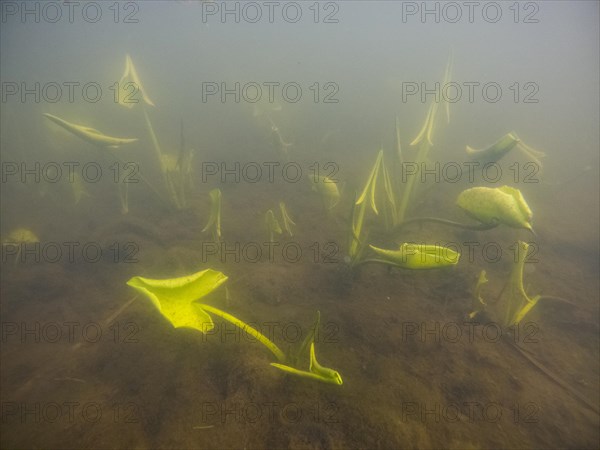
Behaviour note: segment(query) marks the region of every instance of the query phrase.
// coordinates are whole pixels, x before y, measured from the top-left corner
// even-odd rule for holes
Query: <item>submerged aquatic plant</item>
[[[289,149],[293,144],[290,142],[285,141],[278,126],[274,122],[269,116],[269,118],[271,125],[271,138],[273,146],[276,150],[280,157],[289,160]]]
[[[288,373],[298,376],[337,385],[342,385],[343,383],[341,376],[338,372],[332,369],[321,366],[317,361],[314,348],[314,342],[311,342],[310,347],[310,356],[309,371],[300,370],[293,367],[277,363],[271,363],[271,366],[273,366]]]
[[[541,167],[541,163],[540,158],[547,156],[542,152],[534,149],[525,144],[513,131],[505,135],[492,145],[484,149],[476,150],[466,145],[466,152],[472,159],[485,164],[497,162],[501,159],[513,149],[516,148],[522,152],[527,157],[531,158],[531,160]]]
[[[263,345],[277,358],[278,362],[271,364],[286,372],[324,382],[342,385],[341,376],[335,370],[321,366],[316,359],[314,347],[314,337],[318,327],[320,316],[318,311],[316,322],[297,353],[286,356],[277,345],[257,330],[241,320],[226,312],[211,305],[199,301],[227,281],[228,277],[222,273],[211,269],[207,269],[187,276],[169,279],[150,279],[137,276],[130,279],[127,284],[146,296],[160,313],[176,328],[187,327],[206,333],[215,328],[211,313],[231,323],[254,338]],[[308,372],[296,369],[288,364],[295,364],[297,359],[303,352],[310,343],[310,364]]]
[[[523,276],[524,264],[528,254],[529,245],[522,241],[518,241],[516,260],[514,264],[508,281],[502,292],[500,299],[500,305],[504,304],[506,309],[504,320],[505,326],[509,327],[519,323],[536,304],[540,300],[541,296],[537,295],[531,298],[527,294],[523,285]]]
[[[287,211],[286,205],[282,200],[279,204],[281,214],[284,227],[284,228],[290,237],[294,236],[293,235],[292,228],[290,227],[295,226],[296,226],[296,224],[290,217]]]
[[[527,229],[533,233],[533,229],[531,224],[532,212],[519,189],[503,186],[498,188],[478,187],[468,189],[460,193],[456,202],[467,214],[480,223],[473,225],[460,223],[440,218],[430,217],[422,217],[412,218],[401,223],[396,229],[412,223],[432,222],[472,230],[489,230],[502,224],[510,227]]]
[[[193,328],[205,333],[213,329],[214,325],[211,317],[195,302],[216,289],[229,278],[222,273],[211,269],[207,269],[187,276],[168,279],[150,279],[137,276],[130,279],[127,284],[145,295],[162,315],[176,328],[183,327]]]
[[[272,210],[270,208],[265,215],[265,223],[269,237],[269,242],[274,242],[274,235],[276,234],[281,235],[283,231],[281,227]]]
[[[81,125],[73,124],[53,115],[45,113],[45,117],[89,143],[103,149],[115,149],[120,147],[121,145],[128,144],[138,141],[138,138],[119,138],[106,135],[95,129]],[[119,182],[117,186],[119,198],[121,203],[121,212],[125,215],[128,211],[128,184]],[[73,185],[76,205],[85,191],[82,184],[75,179]],[[119,161],[122,162],[116,154],[112,153],[112,156]],[[146,183],[147,181],[145,178],[141,177]]]
[[[376,195],[377,181],[381,169],[383,158],[383,150],[379,150],[376,160],[365,185],[362,192],[356,200],[355,205],[361,205],[366,199],[368,195],[369,198],[369,203],[373,212],[376,214],[379,214],[376,203]]]
[[[486,271],[482,270],[479,275],[476,285],[473,292],[472,311],[466,316],[470,319],[473,319],[479,314],[487,308],[487,304],[482,297],[481,293],[483,286],[489,281],[486,276]]]
[[[504,308],[503,315],[503,325],[507,328],[511,327],[520,323],[539,301],[546,296],[537,295],[533,297],[529,297],[525,290],[523,283],[523,275],[524,265],[528,254],[529,246],[526,242],[518,241],[516,247],[517,251],[515,260],[509,277],[496,303],[500,309]],[[482,288],[488,281],[485,270],[481,270],[474,290],[472,312],[467,315],[471,319],[485,309],[489,303],[482,297]],[[555,297],[548,297],[553,298],[566,302],[566,300]]]
[[[448,247],[429,244],[423,244],[403,243],[398,250],[392,250],[379,248],[372,245],[368,246],[376,253],[377,257],[364,260],[364,263],[371,262],[375,262],[406,269],[420,270],[421,269],[434,269],[457,265],[461,254]]]
[[[206,232],[211,229],[213,240],[218,243],[221,239],[221,197],[222,197],[220,189],[217,188],[210,191],[209,195],[211,199],[211,210],[210,214],[209,219],[206,225],[201,232]]]
[[[140,101],[135,96],[139,93],[143,102],[147,105],[151,106],[155,106],[147,94],[145,89],[142,84],[140,78],[129,54],[126,54],[126,61],[124,73],[120,79],[118,85],[119,90],[117,100],[119,104],[128,108],[132,108]]]
[[[320,194],[324,206],[329,212],[338,205],[341,196],[336,181],[326,176],[316,176],[311,179],[312,184],[311,189]]]
[[[314,343],[314,338],[318,331],[320,323],[320,312],[317,311],[314,325],[309,332],[297,352],[292,356],[288,357],[291,363],[295,365],[304,352],[305,353],[310,345],[309,356],[309,371],[301,370],[289,365],[278,363],[271,363],[271,365],[281,370],[290,374],[331,384],[342,385],[343,383],[341,376],[338,372],[332,369],[321,366],[318,362],[316,358]]]
[[[207,269],[191,275],[177,278],[157,280],[137,276],[130,279],[127,284],[145,295],[165,318],[176,328],[183,327],[193,328],[205,334],[214,328],[214,323],[209,313],[214,314],[230,322],[250,334],[269,349],[280,361],[285,361],[285,355],[276,345],[254,328],[233,316],[221,310],[206,304],[197,302],[227,281],[228,277],[222,273],[211,269]]]
[[[351,215],[348,251],[348,257],[351,266],[355,265],[360,259],[366,247],[368,231],[363,229],[367,210],[367,203],[370,207],[370,210],[378,217],[381,211],[385,227],[389,230],[393,228],[397,221],[397,204],[393,180],[385,163],[384,152],[382,148],[378,153],[374,164],[371,170],[361,194],[356,196]],[[401,151],[398,146],[399,157],[401,157]]]
[[[127,53],[126,58],[125,70],[119,82],[118,103],[130,109],[139,104],[142,110],[147,130],[154,149],[159,169],[162,175],[164,186],[169,196],[168,202],[177,209],[181,209],[187,206],[184,187],[190,172],[191,156],[186,155],[183,145],[183,125],[182,125],[180,154],[177,159],[163,152],[149,117],[146,106],[155,106],[143,86],[130,56]],[[137,94],[141,95],[141,102],[136,98]],[[153,187],[154,191],[158,194],[158,190]],[[159,198],[163,198],[159,193]]]
[[[532,231],[531,221],[532,217],[532,212],[519,189],[514,188],[507,186],[503,186],[498,188],[478,187],[467,189],[460,194],[457,199],[457,205],[464,209],[469,215],[481,223],[487,225],[502,224],[516,228],[524,228]]]
[[[363,202],[357,206],[356,202],[354,202],[351,217],[350,232],[349,234],[348,255],[350,266],[354,266],[360,259],[366,246],[366,241],[368,237],[368,233],[365,229],[363,233],[363,228],[367,202]]]
[[[409,145],[412,146],[417,146],[418,149],[414,163],[415,171],[410,173],[406,173],[406,182],[404,185],[402,195],[397,210],[397,223],[401,223],[405,221],[407,212],[411,201],[415,194],[415,186],[416,180],[420,178],[422,166],[426,163],[428,155],[433,145],[432,137],[436,121],[439,104],[434,100],[430,105],[425,119],[421,129],[418,134]],[[451,51],[445,70],[443,85],[446,85],[451,79],[453,63],[453,56]],[[447,121],[449,124],[449,104],[446,100],[446,109]]]
[[[7,247],[10,246],[17,247],[14,263],[16,264],[21,256],[22,246],[28,244],[35,244],[40,242],[40,241],[37,235],[29,229],[25,228],[17,228],[10,232],[8,236],[2,241],[2,245]]]
[[[83,140],[93,145],[100,147],[117,148],[123,145],[133,143],[139,140],[136,138],[120,138],[107,135],[93,128],[82,125],[75,124],[48,113],[44,113],[43,115],[50,120]]]
[[[79,173],[74,173],[73,180],[71,184],[72,191],[73,195],[74,204],[76,205],[80,202],[83,197],[90,197],[89,193],[85,187],[83,179]]]
[[[183,129],[183,123],[182,121],[180,136],[180,149],[177,156],[170,153],[161,153],[161,170],[165,178],[170,198],[178,210],[188,206],[187,197],[187,192],[193,187],[192,168],[192,163],[195,151],[186,149],[185,145]]]

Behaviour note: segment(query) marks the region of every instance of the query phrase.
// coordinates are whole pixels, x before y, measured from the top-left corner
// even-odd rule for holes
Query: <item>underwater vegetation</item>
[[[461,192],[457,198],[456,203],[461,208],[472,218],[480,223],[472,225],[456,222],[441,218],[431,217],[417,217],[409,219],[398,226],[396,230],[412,223],[418,223],[431,222],[466,229],[484,231],[503,225],[514,228],[522,228],[533,232],[531,221],[534,215],[519,189],[508,186],[503,186],[498,188],[480,187],[470,188]]]
[[[74,124],[58,117],[44,112],[44,116],[50,120],[78,137],[91,144],[101,147],[117,148],[124,144],[128,144],[139,141],[137,138],[120,138],[109,136],[93,128],[81,125]]]
[[[276,358],[279,362],[270,364],[290,374],[315,380],[338,385],[342,385],[342,379],[338,372],[332,369],[321,366],[316,360],[314,345],[314,338],[320,322],[320,313],[317,311],[317,318],[314,325],[297,352],[286,355],[278,346],[257,330],[241,320],[230,314],[211,305],[198,302],[225,283],[228,277],[221,272],[210,269],[206,269],[190,275],[168,279],[151,279],[138,276],[132,278],[126,283],[144,295],[167,321],[175,328],[185,327],[197,330],[205,334],[214,328],[214,323],[210,313],[231,323],[254,338],[268,349]],[[310,344],[310,358],[309,371],[297,369],[287,364],[294,364],[306,349]]]
[[[516,228],[523,228],[532,231],[531,220],[533,215],[520,190],[507,186],[503,186],[498,188],[478,187],[465,190],[458,197],[456,203],[469,215],[484,225],[488,225],[492,226],[500,224]]]
[[[210,191],[209,195],[211,199],[211,206],[209,219],[206,225],[201,232],[211,231],[214,242],[219,242],[221,239],[221,199],[222,195],[220,189],[217,188]]]
[[[138,92],[140,94],[143,102],[150,106],[155,106],[146,91],[141,82],[140,78],[129,54],[126,54],[126,58],[125,69],[123,74],[119,81],[119,86],[120,92],[117,98],[120,105],[128,108],[132,108],[139,103],[137,96]]]
[[[131,110],[138,105],[141,109],[148,134],[156,155],[156,165],[162,176],[164,186],[160,187],[138,172],[140,178],[161,201],[175,209],[182,209],[187,207],[187,196],[192,184],[192,172],[193,150],[186,149],[183,140],[183,123],[182,126],[179,154],[175,155],[163,152],[148,113],[146,106],[155,107],[142,84],[131,57],[127,53],[126,58],[125,70],[119,82],[118,104]],[[96,129],[88,126],[72,123],[49,113],[44,113],[45,117],[85,141],[97,147],[109,149],[115,149],[138,142],[139,138],[124,138],[107,135]],[[128,183],[120,183],[118,187],[122,213],[126,215],[129,211],[128,192]],[[122,163],[121,154],[111,153],[110,156]],[[136,97],[141,96],[141,101]]]
[[[8,236],[2,241],[2,246],[13,246],[17,247],[14,261],[15,265],[19,260],[21,255],[22,246],[26,244],[32,244],[39,243],[40,241],[37,235],[29,229],[25,228],[17,228],[10,232]]]
[[[474,160],[484,164],[497,162],[510,152],[512,149],[516,148],[522,152],[527,157],[541,167],[542,165],[540,158],[545,157],[545,153],[534,149],[530,147],[520,140],[514,132],[510,132],[501,138],[494,144],[484,149],[476,150],[466,145],[466,153]]]
[[[368,159],[372,162],[364,179],[349,196],[334,177],[318,175],[309,178],[311,189],[319,196],[322,206],[315,213],[337,221],[343,205],[351,204],[346,229],[339,230],[347,236],[346,263],[354,271],[368,262],[408,270],[450,269],[460,263],[461,254],[452,248],[432,243],[411,243],[403,233],[402,239],[391,239],[411,224],[429,222],[473,230],[484,231],[501,226],[532,231],[533,212],[520,190],[510,186],[492,187],[478,186],[463,190],[456,199],[456,206],[477,223],[464,224],[437,217],[417,217],[413,215],[421,193],[420,171],[435,148],[439,128],[450,123],[449,102],[431,102],[427,107],[422,124],[408,146],[416,172],[404,170],[409,162],[403,151],[400,121],[395,116],[393,152],[381,147]],[[298,347],[285,352],[273,341],[238,317],[207,300],[207,295],[225,287],[225,309],[229,309],[226,274],[212,269],[205,269],[188,275],[167,279],[156,279],[134,276],[126,283],[151,302],[155,310],[176,329],[186,327],[206,334],[215,328],[215,320],[226,321],[253,337],[265,347],[275,360],[269,364],[281,374],[329,384],[343,385],[342,377],[338,371],[322,365],[317,358],[315,337],[320,326],[319,310],[309,333]],[[157,176],[139,178],[172,211],[191,209],[190,195],[197,194],[193,181],[194,150],[186,146],[181,122],[179,150],[164,151],[151,119],[152,108],[156,108],[143,85],[131,57],[127,53],[124,72],[119,83],[119,105],[127,108],[145,127],[147,144],[154,153],[152,163]],[[506,329],[521,323],[545,295],[530,296],[524,287],[523,274],[528,248],[526,243],[518,241],[519,254],[504,288],[495,301],[486,296],[488,274],[482,269],[473,290],[473,303],[467,317],[473,319],[483,312],[495,311]],[[121,160],[128,148],[143,144],[139,137],[114,137],[85,125],[73,123],[46,112],[46,118],[97,148],[99,152]],[[466,157],[482,162],[496,162],[517,150],[538,164],[545,154],[527,145],[512,131],[490,146],[479,150],[466,146]],[[254,224],[256,228],[263,226],[270,243],[281,237],[293,237],[296,232],[294,204],[280,201],[271,205],[264,215],[264,224]],[[271,106],[261,113],[255,108],[255,117],[267,118],[263,123],[269,131],[268,138],[280,158],[287,161],[293,144],[286,139],[272,114],[282,108]],[[202,233],[209,233],[214,243],[222,240],[221,224],[222,194],[219,188],[208,191],[210,203]],[[5,239],[2,245],[39,242],[38,238],[26,228],[20,228]],[[89,195],[79,179],[72,184],[75,205]],[[122,213],[129,212],[129,191],[126,184],[118,186]],[[447,84],[452,78],[453,58],[450,54],[443,76]],[[440,119],[445,109],[446,121]]]
[[[266,213],[265,218],[265,224],[269,238],[269,242],[275,242],[275,235],[282,235],[283,231],[280,224],[272,210],[273,209],[269,209]]]
[[[289,236],[289,237],[293,237],[293,235],[292,226],[296,226],[296,224],[290,217],[285,204],[282,200],[279,204],[281,214],[284,227]]]
[[[362,262],[377,262],[406,269],[433,269],[457,265],[461,254],[447,247],[435,245],[417,244],[403,243],[398,250],[381,249],[372,245],[368,246],[376,253],[377,258],[368,258]]]
[[[323,205],[327,211],[331,211],[339,204],[341,196],[337,185],[337,181],[335,181],[326,176],[316,176],[311,179],[312,184],[311,189],[319,194],[323,203]]]
[[[560,376],[549,369],[532,355],[530,351],[523,348],[514,340],[509,337],[512,333],[541,300],[561,302],[573,306],[570,301],[559,297],[539,294],[531,297],[525,289],[523,279],[524,265],[528,256],[529,246],[526,242],[518,241],[516,259],[513,264],[510,274],[500,293],[494,301],[486,300],[482,293],[484,287],[488,282],[486,271],[482,270],[479,275],[473,291],[472,311],[466,316],[470,319],[474,319],[483,312],[492,312],[500,318],[500,322],[506,331],[503,335],[505,343],[511,347],[538,370],[580,402],[595,412],[599,412],[597,407]]]
[[[292,227],[296,227],[296,223],[291,219],[284,201],[279,201],[279,209],[281,220],[278,219],[272,209],[267,210],[264,220],[269,242],[275,242],[275,235],[282,235],[285,231],[289,237],[293,237],[293,232]]]
[[[81,200],[85,197],[87,198],[92,197],[88,191],[85,186],[83,179],[79,173],[74,173],[72,184],[71,182],[73,197],[74,205],[78,205]]]
[[[502,318],[501,322],[507,328],[516,325],[521,322],[524,318],[536,305],[543,296],[539,295],[531,297],[526,293],[523,282],[523,275],[524,265],[528,256],[529,246],[526,242],[518,241],[517,246],[516,260],[513,265],[510,275],[497,300],[493,302],[497,309],[503,309]],[[469,318],[473,318],[486,309],[490,303],[483,298],[482,293],[483,287],[488,281],[486,271],[482,270],[479,275],[474,291],[473,298],[473,311],[468,314]]]

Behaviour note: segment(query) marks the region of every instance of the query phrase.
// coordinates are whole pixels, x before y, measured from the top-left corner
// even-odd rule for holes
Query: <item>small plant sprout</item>
[[[481,270],[473,293],[472,300],[472,311],[467,315],[468,319],[472,320],[483,311],[484,311],[487,306],[487,304],[482,297],[481,292],[483,287],[488,281],[485,270]]]
[[[316,358],[314,340],[315,336],[318,332],[320,321],[320,312],[317,310],[315,323],[307,335],[298,351],[295,355],[288,358],[292,364],[296,364],[298,360],[310,345],[309,356],[309,371],[301,370],[291,366],[279,363],[271,363],[272,366],[290,374],[331,384],[342,385],[343,383],[341,376],[338,372],[332,369],[321,366],[318,362]]]
[[[281,235],[283,231],[281,227],[272,210],[270,208],[265,215],[265,223],[269,237],[269,242],[275,242],[274,239],[275,234]]]
[[[296,224],[290,217],[287,211],[286,205],[282,200],[279,204],[281,214],[284,227],[284,228],[290,237],[293,237],[292,226],[296,226]]]
[[[221,238],[221,190],[217,188],[210,191],[209,195],[211,199],[211,207],[209,219],[206,225],[201,232],[206,232],[210,230],[212,233],[213,240],[216,242],[220,242]]]

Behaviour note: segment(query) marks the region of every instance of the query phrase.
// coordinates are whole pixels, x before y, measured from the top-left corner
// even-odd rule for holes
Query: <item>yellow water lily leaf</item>
[[[466,145],[466,153],[476,160],[485,163],[497,162],[519,144],[520,141],[514,133],[508,133],[502,137],[494,144],[486,148],[478,150]]]
[[[42,114],[50,120],[73,134],[91,144],[101,147],[117,148],[122,145],[137,142],[138,138],[121,138],[107,135],[93,128],[80,125],[69,122],[61,118],[47,113]]]
[[[506,326],[511,326],[519,323],[526,315],[537,303],[541,296],[537,295],[530,298],[526,292],[523,283],[523,273],[525,261],[528,253],[529,245],[522,241],[518,241],[517,246],[518,251],[517,256],[517,260],[514,264],[509,279],[500,299],[500,304],[504,304],[506,308],[505,321]]]
[[[532,212],[521,193],[518,189],[507,186],[503,186],[498,188],[478,187],[468,189],[462,192],[457,199],[457,205],[464,209],[470,216],[484,224],[500,223],[511,227],[532,230],[532,226],[530,222],[532,218]]]
[[[314,347],[314,342],[311,342],[310,351],[310,362],[309,371],[300,370],[290,366],[278,363],[271,363],[271,366],[275,367],[285,372],[298,376],[336,385],[342,385],[343,381],[341,375],[335,370],[321,366],[316,359]]]
[[[127,284],[145,295],[165,318],[176,328],[187,327],[196,329],[204,333],[213,329],[213,322],[209,314],[204,311],[196,301],[207,295],[225,282],[229,278],[222,273],[211,269],[207,269],[187,276],[168,279],[150,279],[137,276],[130,279]]]
[[[372,245],[368,246],[381,258],[373,261],[385,263],[391,265],[407,269],[432,269],[446,267],[456,265],[460,258],[460,254],[450,248],[436,245],[403,243],[398,250],[391,250],[379,248]]]
[[[382,165],[383,157],[383,149],[378,152],[378,154],[375,163],[371,171],[367,182],[363,191],[359,197],[356,201],[356,205],[360,205],[364,201],[368,194],[370,197],[370,202],[372,210],[378,215],[378,210],[376,205],[375,198],[377,180]]]
[[[119,82],[118,103],[128,108],[131,108],[137,104],[140,95],[143,102],[150,106],[155,106],[151,99],[148,96],[141,82],[132,60],[128,53],[126,56],[126,65],[124,73]]]
[[[317,192],[321,195],[322,199],[324,205],[327,210],[332,210],[339,203],[340,199],[340,194],[339,190],[337,186],[337,181],[331,179],[326,176],[318,176],[311,180],[312,184],[312,190]]]
[[[30,230],[26,228],[17,228],[10,232],[10,234],[3,240],[3,244],[12,244],[31,243],[35,243],[39,242],[39,238]]]

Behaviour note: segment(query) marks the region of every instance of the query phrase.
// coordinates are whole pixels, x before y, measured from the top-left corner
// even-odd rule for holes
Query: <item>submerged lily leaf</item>
[[[150,106],[155,106],[148,96],[141,82],[132,60],[128,53],[126,56],[126,65],[124,73],[121,78],[118,86],[119,90],[118,97],[118,103],[128,108],[132,108],[138,103],[137,94],[141,95],[143,102]]]
[[[481,295],[481,291],[484,284],[488,283],[488,280],[486,276],[486,271],[482,270],[480,273],[474,290],[473,297],[472,307],[473,311],[468,314],[468,318],[472,319],[484,309],[487,305]]]
[[[201,232],[205,232],[211,229],[213,234],[213,239],[218,242],[221,238],[221,190],[217,188],[210,191],[209,195],[211,199],[211,211],[209,219],[206,225]]]
[[[67,121],[56,116],[46,113],[42,114],[50,120],[73,134],[89,143],[102,147],[116,148],[124,144],[132,143],[139,140],[136,138],[120,138],[106,135],[99,131],[93,128],[75,124]]]
[[[353,205],[351,220],[351,226],[349,240],[349,247],[348,254],[351,264],[356,263],[360,257],[366,245],[365,244],[366,237],[362,237],[363,226],[366,209],[366,203],[362,202],[358,207],[355,201]]]
[[[10,232],[10,233],[2,242],[3,245],[7,245],[14,244],[12,245],[27,243],[36,243],[40,241],[37,235],[30,230],[26,228],[17,228]]]
[[[381,258],[366,261],[378,262],[398,267],[409,269],[433,269],[457,265],[461,254],[450,248],[436,245],[403,243],[398,250],[381,249],[372,245],[368,246]]]
[[[505,324],[509,327],[522,321],[526,315],[537,303],[541,296],[539,295],[530,298],[525,291],[523,284],[523,274],[524,264],[527,257],[529,245],[522,241],[518,241],[518,247],[517,260],[514,264],[507,284],[504,289],[500,298],[500,304],[506,304]]]
[[[473,159],[483,163],[492,163],[498,161],[514,148],[516,147],[520,140],[514,133],[507,133],[494,144],[484,149],[478,150],[472,148],[466,145],[466,151]]]
[[[541,166],[540,158],[547,156],[543,152],[533,149],[525,144],[513,131],[505,135],[492,145],[486,148],[477,150],[466,145],[466,152],[472,159],[485,164],[497,162],[501,159],[513,149],[516,148],[522,152],[534,162],[540,166]]]
[[[130,279],[127,284],[145,295],[165,318],[176,328],[183,327],[193,328],[205,333],[213,329],[214,325],[211,318],[196,301],[207,295],[224,283],[229,278],[222,273],[211,269],[207,269],[187,276],[168,279],[150,279],[137,276]]]
[[[378,214],[378,210],[376,205],[375,198],[377,180],[382,165],[383,155],[383,150],[380,150],[377,157],[366,184],[360,196],[356,201],[356,205],[360,205],[366,198],[369,194],[371,207],[375,214]]]
[[[501,223],[508,226],[516,228],[524,228],[532,231],[532,227],[530,222],[532,218],[532,212],[521,193],[518,189],[507,186],[503,186],[498,188],[477,187],[465,190],[457,197],[457,205],[464,209],[467,213],[475,219],[484,224],[488,224]]]
[[[410,144],[412,146],[422,143],[426,138],[428,145],[433,145],[431,139],[438,106],[438,103],[434,101],[431,104],[428,110],[426,118],[421,130],[417,136]]]
[[[337,186],[337,182],[331,179],[326,176],[317,176],[316,179],[311,179],[312,183],[311,190],[318,192],[321,196],[324,205],[327,210],[332,210],[339,203],[340,199],[340,193]]]
[[[22,246],[25,244],[31,244],[40,243],[39,239],[35,233],[30,230],[26,228],[17,228],[12,231],[2,242],[2,246],[18,246],[15,256],[14,263],[16,264],[20,259],[22,255]],[[22,259],[21,262],[25,262]]]
[[[290,217],[287,211],[286,205],[282,200],[279,204],[283,222],[285,230],[289,235],[290,237],[294,236],[291,228],[292,226],[296,226],[296,224]]]
[[[342,385],[343,381],[340,374],[335,370],[321,366],[317,361],[314,348],[314,342],[312,342],[310,348],[310,362],[309,371],[300,370],[286,365],[275,363],[271,363],[271,365],[288,373],[302,377],[337,385]]]

